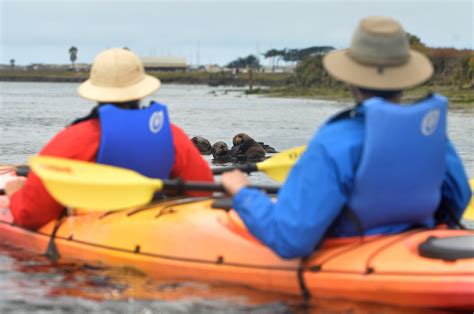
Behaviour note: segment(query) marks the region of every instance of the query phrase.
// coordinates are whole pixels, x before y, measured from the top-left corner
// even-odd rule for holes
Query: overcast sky
[[[360,19],[368,15],[386,15],[394,17],[400,21],[407,31],[417,35],[429,46],[466,48],[473,49],[473,0],[417,1],[392,0],[354,1],[348,0],[316,1],[198,1],[66,0],[59,1],[29,0],[0,0],[0,34],[1,40],[0,63],[8,63],[10,59],[15,59],[17,64],[44,63],[69,63],[68,49],[73,45],[78,48],[78,63],[90,63],[98,52],[106,48],[127,46],[142,56],[164,55],[185,56],[189,64],[196,64],[199,56],[199,64],[217,63],[225,64],[240,56],[265,52],[270,49],[297,48],[319,45],[330,45],[341,49],[348,45],[353,30]]]

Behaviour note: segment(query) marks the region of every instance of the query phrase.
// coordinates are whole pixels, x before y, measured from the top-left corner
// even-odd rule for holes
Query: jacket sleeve
[[[64,207],[54,200],[45,189],[40,179],[31,171],[28,176],[23,188],[17,192],[13,194],[10,203],[10,209],[15,222],[18,225],[30,229],[36,229],[53,220],[59,218]],[[56,135],[42,150],[39,154],[88,161],[95,161],[98,147],[100,140],[100,128],[96,119],[85,122],[68,127]]]
[[[454,218],[458,221],[460,220],[472,196],[472,192],[461,160],[452,142],[448,140],[448,148],[446,156],[447,169],[442,188],[442,198],[443,200],[442,204],[448,208],[444,210],[449,210],[454,214]],[[441,219],[444,221],[451,221],[448,219]]]
[[[204,160],[200,153],[182,129],[172,124],[171,126],[172,130],[175,154],[175,161],[171,173],[171,178],[181,178],[181,180],[214,182],[214,178],[211,170],[206,160]],[[193,192],[187,192],[186,194],[193,196],[208,196],[212,194],[211,192],[200,192],[197,191]]]
[[[337,165],[322,144],[317,141],[313,141],[301,158],[291,171],[280,191],[276,202],[272,201],[267,195],[254,189],[244,188],[234,197],[233,205],[245,223],[249,231],[280,256],[284,258],[303,257],[310,255],[322,239],[333,222],[340,213],[347,200],[347,189],[342,182],[343,177],[353,177],[350,173],[345,175],[339,171],[344,168]],[[351,172],[352,166],[347,170]]]

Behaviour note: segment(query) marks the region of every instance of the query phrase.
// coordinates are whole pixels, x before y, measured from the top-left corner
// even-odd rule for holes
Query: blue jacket
[[[273,202],[266,194],[254,189],[244,188],[234,197],[233,205],[251,233],[282,257],[287,258],[310,256],[325,236],[351,236],[359,234],[355,227],[351,233],[345,228],[339,228],[342,224],[347,222],[343,212],[350,202],[354,188],[355,180],[362,156],[365,137],[365,106],[359,106],[350,114],[343,114],[323,125],[310,142],[305,153],[293,168],[278,195],[277,202]],[[452,143],[447,138],[445,144],[445,168],[441,185],[442,204],[454,212],[455,217],[460,219],[471,197],[471,190],[461,161]],[[386,223],[362,230],[364,234],[385,234],[398,233],[420,224],[432,227],[434,220],[423,221],[399,222],[392,224]],[[363,222],[365,217],[359,217]]]

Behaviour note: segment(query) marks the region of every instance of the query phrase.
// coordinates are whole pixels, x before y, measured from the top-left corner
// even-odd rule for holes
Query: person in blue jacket
[[[350,48],[329,53],[323,58],[323,65],[331,76],[348,84],[358,105],[329,119],[319,130],[310,142],[306,151],[290,172],[275,201],[261,191],[245,187],[248,183],[246,176],[238,170],[222,175],[222,182],[228,193],[233,195],[233,206],[243,220],[250,232],[283,258],[305,257],[310,255],[325,237],[345,237],[349,236],[398,233],[416,227],[432,227],[438,223],[457,224],[471,197],[471,192],[462,162],[446,133],[447,98],[433,93],[413,104],[401,104],[402,90],[422,84],[433,75],[433,66],[426,56],[410,49],[406,33],[397,21],[386,17],[367,17],[362,20],[354,33]]]

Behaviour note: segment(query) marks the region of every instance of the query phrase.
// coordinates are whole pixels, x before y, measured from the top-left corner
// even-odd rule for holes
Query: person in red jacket
[[[88,116],[77,120],[60,132],[41,150],[39,154],[100,163],[129,168],[149,177],[158,178],[179,178],[189,180],[213,182],[213,175],[207,163],[183,131],[175,125],[169,122],[166,107],[153,101],[147,108],[140,108],[140,100],[158,90],[161,82],[156,78],[146,74],[139,58],[133,52],[123,49],[115,48],[101,52],[96,58],[91,69],[90,78],[79,86],[78,93],[81,97],[99,102]],[[5,185],[5,192],[10,198],[10,209],[16,224],[31,229],[36,229],[61,216],[64,207],[53,199],[46,190],[38,176],[31,171],[27,178],[19,178]],[[190,195],[204,195],[197,191]]]

